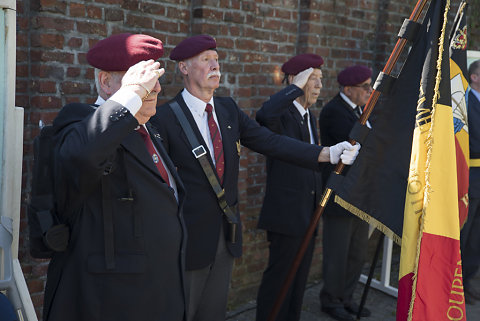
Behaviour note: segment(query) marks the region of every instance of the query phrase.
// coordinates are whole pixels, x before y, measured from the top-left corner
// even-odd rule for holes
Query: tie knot
[[[211,113],[213,109],[212,105],[208,103],[206,106],[205,110],[207,113]]]
[[[144,126],[139,126],[139,129],[138,127],[137,131],[143,138],[145,138],[149,135],[148,134]]]
[[[305,113],[303,117],[305,122],[308,123],[308,115],[309,117],[308,113],[309,112]]]

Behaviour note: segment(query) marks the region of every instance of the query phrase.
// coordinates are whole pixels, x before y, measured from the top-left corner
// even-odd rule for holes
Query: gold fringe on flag
[[[439,38],[438,49],[439,47],[436,67],[437,71],[435,80],[434,95],[432,101],[432,112],[430,127],[428,137],[426,142],[427,148],[427,158],[425,176],[425,188],[423,205],[421,218],[420,219],[420,226],[414,270],[412,290],[412,295],[407,320],[412,321],[414,303],[416,296],[416,291],[418,270],[418,266],[420,254],[421,243],[425,221],[426,207],[426,203],[428,205],[431,188],[429,177],[430,177],[430,166],[433,141],[433,131],[435,124],[436,107],[439,96],[439,88],[441,80],[441,72],[443,56],[445,33],[448,13],[450,8],[450,0],[446,0],[446,4],[444,14],[442,30]]]
[[[368,214],[360,209],[349,203],[337,195],[335,195],[334,201],[339,205],[350,212],[366,222],[374,227],[391,239],[401,247],[401,238],[385,225]]]

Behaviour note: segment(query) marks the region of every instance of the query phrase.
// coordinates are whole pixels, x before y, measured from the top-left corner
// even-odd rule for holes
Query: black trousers
[[[257,297],[257,302],[256,321],[263,321],[267,319],[282,287],[285,279],[296,255],[303,240],[303,236],[290,236],[271,232],[267,232],[267,238],[270,243],[269,248],[269,258],[268,265],[263,274]],[[304,257],[301,263],[283,303],[278,315],[276,321],[298,321],[300,317],[304,293],[312,259],[315,243],[315,238],[313,237],[309,244]]]
[[[469,281],[474,277],[480,266],[480,198],[470,198],[469,205],[468,218],[460,234],[463,277],[464,286],[469,287]]]
[[[342,208],[336,204],[337,210],[346,212],[340,214],[323,216],[323,275],[324,285],[320,293],[320,299],[322,307],[342,307],[351,305],[352,296],[359,278],[366,258],[368,242],[368,224]]]

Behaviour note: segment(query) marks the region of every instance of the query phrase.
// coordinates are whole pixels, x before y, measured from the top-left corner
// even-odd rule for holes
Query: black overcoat
[[[54,121],[59,147],[56,159],[56,173],[60,218],[71,226],[71,237],[67,251],[54,256],[49,266],[44,305],[44,321],[131,321],[138,320],[183,321],[185,310],[185,298],[183,280],[184,258],[182,254],[186,236],[181,210],[185,194],[183,186],[154,129],[148,125],[153,141],[176,182],[179,196],[178,203],[169,186],[163,181],[150,156],[140,135],[134,131],[139,123],[122,105],[109,100],[99,107],[82,104],[71,104],[64,107]],[[106,268],[106,247],[114,251],[114,268]],[[112,219],[105,219],[103,197],[107,202]],[[110,228],[112,233],[105,233]]]

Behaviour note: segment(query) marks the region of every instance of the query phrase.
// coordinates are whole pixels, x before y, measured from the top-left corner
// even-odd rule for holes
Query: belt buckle
[[[202,156],[206,154],[207,153],[203,145],[201,145],[197,147],[192,150],[192,152],[197,159]]]

